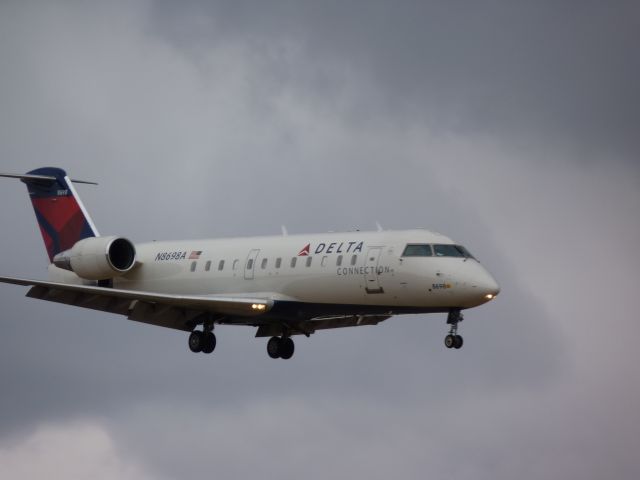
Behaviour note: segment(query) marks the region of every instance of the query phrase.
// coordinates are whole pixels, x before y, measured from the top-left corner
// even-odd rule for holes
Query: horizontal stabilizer
[[[52,183],[56,181],[56,176],[41,175],[19,174],[4,174],[0,173],[0,177],[12,178],[19,179],[26,183],[40,183],[45,184]],[[73,179],[70,180],[74,183],[82,184],[99,185],[95,182]]]

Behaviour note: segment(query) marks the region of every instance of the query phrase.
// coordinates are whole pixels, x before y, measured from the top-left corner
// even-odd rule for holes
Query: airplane
[[[460,244],[443,235],[426,230],[378,231],[291,235],[271,236],[134,243],[122,236],[101,236],[75,189],[74,184],[98,184],[80,180],[72,180],[62,168],[42,167],[23,174],[0,174],[4,177],[19,179],[26,184],[49,258],[48,281],[0,276],[0,282],[30,287],[27,297],[123,315],[132,320],[189,332],[188,345],[192,352],[212,353],[216,346],[215,325],[243,325],[257,328],[255,337],[268,337],[267,352],[270,358],[290,359],[294,354],[294,335],[309,336],[319,330],[377,324],[399,314],[446,313],[449,330],[445,338],[446,348],[460,349],[464,343],[457,326],[463,319],[462,311],[490,302],[501,290],[491,274]]]

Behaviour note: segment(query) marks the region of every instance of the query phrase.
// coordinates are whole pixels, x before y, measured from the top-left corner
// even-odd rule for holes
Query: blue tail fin
[[[50,167],[46,167],[31,171],[24,175],[16,175],[0,174],[7,177],[18,178],[27,185],[28,190],[49,258],[52,262],[55,255],[70,248],[81,239],[99,236],[94,224],[86,211],[73,186],[72,182],[83,183],[91,183],[93,182],[72,181],[62,169]]]

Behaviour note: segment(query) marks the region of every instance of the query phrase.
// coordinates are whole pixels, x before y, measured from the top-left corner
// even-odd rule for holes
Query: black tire
[[[213,352],[216,346],[216,338],[213,332],[207,332],[203,333],[203,337],[202,352],[206,354],[209,354]]]
[[[280,358],[285,359],[290,359],[293,355],[295,348],[294,342],[291,338],[287,337],[281,339],[280,344]]]
[[[463,337],[459,335],[456,335],[454,338],[454,342],[453,346],[455,349],[459,349],[462,348],[464,341],[463,342]]]
[[[188,340],[188,344],[191,351],[195,353],[201,352],[203,347],[203,332],[199,331],[193,331],[190,335]]]
[[[270,338],[267,344],[267,350],[269,357],[275,359],[280,358],[280,349],[281,339],[275,336]]]
[[[449,349],[454,347],[455,343],[455,336],[450,334],[446,336],[444,342],[446,347],[449,348]]]

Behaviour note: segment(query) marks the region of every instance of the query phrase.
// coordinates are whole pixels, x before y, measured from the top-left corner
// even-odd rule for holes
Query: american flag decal
[[[195,260],[199,259],[201,254],[202,254],[202,251],[192,251],[190,255],[189,256],[189,260]]]

